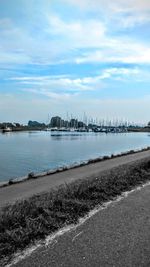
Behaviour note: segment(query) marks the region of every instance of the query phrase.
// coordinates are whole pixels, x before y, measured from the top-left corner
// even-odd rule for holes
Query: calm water
[[[118,153],[133,149],[138,149],[150,146],[150,137],[148,133],[122,133],[118,134],[92,133],[86,133],[74,135],[60,136],[51,136],[51,132],[21,132],[17,133],[13,132],[14,133],[6,133],[4,134],[0,133],[0,181],[8,180],[12,178],[23,176],[32,171],[37,172],[45,171],[51,169],[64,165],[68,165],[79,162],[105,155],[109,155],[113,153]]]

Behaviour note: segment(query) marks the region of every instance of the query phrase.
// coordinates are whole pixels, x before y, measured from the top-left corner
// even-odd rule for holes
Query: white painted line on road
[[[61,236],[71,231],[71,230],[75,230],[75,229],[83,224],[89,219],[97,213],[102,210],[106,209],[112,204],[114,204],[121,201],[123,199],[127,197],[128,197],[128,195],[132,193],[140,190],[145,187],[150,185],[150,181],[133,189],[129,191],[124,192],[119,196],[115,199],[102,204],[102,205],[97,207],[88,213],[84,218],[80,218],[79,221],[80,222],[76,225],[73,224],[63,228],[57,232],[51,235],[47,236],[47,238],[43,241],[39,241],[37,244],[26,249],[22,252],[14,255],[14,259],[11,263],[6,265],[5,267],[10,267],[15,264],[29,256],[37,249],[43,246],[44,246],[47,248],[51,245],[56,238]]]

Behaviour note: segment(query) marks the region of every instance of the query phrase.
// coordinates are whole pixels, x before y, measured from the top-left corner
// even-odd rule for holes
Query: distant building
[[[50,126],[53,128],[54,127],[59,127],[57,128],[63,127],[62,123],[63,124],[62,118],[61,120],[61,117],[57,116],[53,117],[52,117],[50,122]]]
[[[70,123],[70,127],[73,128],[78,128],[78,120],[76,119],[71,119],[69,125]]]

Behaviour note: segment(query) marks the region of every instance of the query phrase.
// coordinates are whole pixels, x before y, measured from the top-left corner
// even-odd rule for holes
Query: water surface
[[[45,171],[65,165],[69,165],[101,156],[115,154],[133,149],[139,149],[150,146],[150,137],[148,133],[119,133],[115,134],[95,133],[81,133],[58,136],[51,136],[51,132],[41,131],[36,131],[32,132],[15,132],[2,134],[0,132],[0,181],[5,181],[14,178],[26,175],[31,171],[38,172]]]

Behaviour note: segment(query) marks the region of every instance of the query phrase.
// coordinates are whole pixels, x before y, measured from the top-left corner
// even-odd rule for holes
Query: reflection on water
[[[75,162],[79,162],[100,156],[113,154],[122,152],[133,149],[138,149],[150,146],[150,136],[146,133],[119,133],[115,134],[95,133],[70,133],[52,134],[49,132],[42,131],[40,132],[34,131],[32,132],[13,132],[4,134],[0,133],[0,179],[1,181],[16,177],[23,176],[32,171],[37,172],[44,171],[65,165],[69,165]]]

